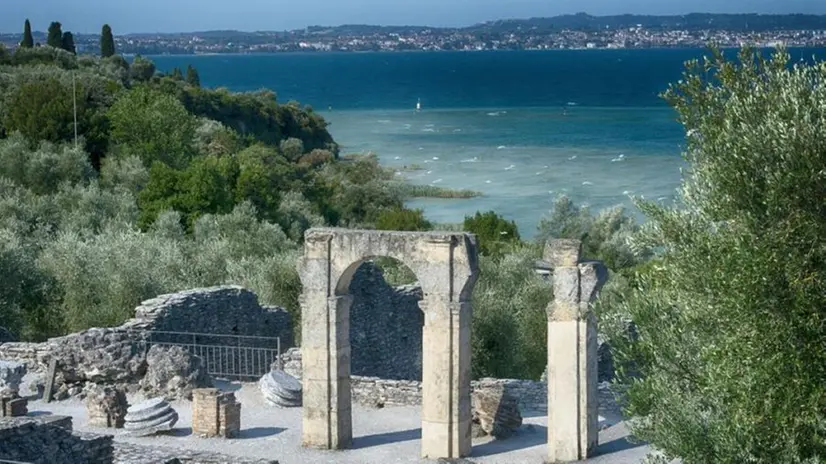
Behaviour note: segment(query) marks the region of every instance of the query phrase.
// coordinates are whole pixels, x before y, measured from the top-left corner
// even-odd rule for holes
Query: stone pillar
[[[470,391],[471,369],[471,352],[470,343],[472,308],[470,302],[451,302],[440,300],[432,300],[419,303],[426,316],[423,331],[422,433],[422,458],[456,458],[467,456],[471,450],[471,400]]]
[[[234,394],[230,392],[222,392],[215,388],[193,389],[192,410],[192,430],[195,435],[201,437],[212,437],[235,438],[240,431],[240,403],[236,402]]]
[[[116,387],[104,387],[96,386],[88,390],[85,403],[89,425],[94,427],[109,428],[123,428],[129,404],[124,390]]]
[[[349,312],[354,297],[348,295],[338,296],[322,299],[317,296],[308,295],[302,303],[302,338],[303,426],[302,444],[306,447],[329,449],[346,449],[352,444],[351,397],[350,390],[350,369]],[[311,305],[320,303],[325,310],[319,311]]]
[[[580,240],[554,240],[546,246],[545,258],[554,268],[553,280],[554,298],[548,309],[548,361],[547,365],[548,403],[548,449],[550,462],[583,460],[591,456],[598,442],[597,387],[598,374],[597,363],[597,334],[596,321],[590,307],[598,292],[607,279],[607,271],[601,262],[582,262]]]

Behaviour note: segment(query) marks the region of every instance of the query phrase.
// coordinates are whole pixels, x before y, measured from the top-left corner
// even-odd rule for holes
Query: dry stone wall
[[[421,405],[422,389],[421,382],[412,380],[399,380],[353,375],[350,382],[352,399],[357,403],[368,406],[390,406]],[[517,399],[520,409],[541,412],[547,410],[547,384],[541,381],[509,379],[484,378],[471,382],[471,390],[498,389],[504,389],[505,393],[513,396]],[[283,370],[300,380],[302,375],[301,352],[299,348],[292,348],[282,355]]]
[[[417,286],[405,286],[394,288],[387,284],[380,269],[370,262],[366,262],[356,271],[349,288],[353,301],[350,312],[351,371],[353,375],[378,377],[386,379],[421,380],[422,374],[422,339],[424,314],[417,304],[422,298],[422,289]]]
[[[114,450],[112,436],[72,432],[71,417],[51,416],[0,418],[0,459],[10,460],[38,464],[112,463],[114,459]]]

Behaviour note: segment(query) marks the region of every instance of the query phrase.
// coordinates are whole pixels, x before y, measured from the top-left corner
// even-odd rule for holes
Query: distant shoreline
[[[430,53],[498,53],[529,52],[557,52],[576,51],[599,52],[639,51],[686,50],[710,50],[707,46],[689,46],[685,47],[657,47],[635,48],[563,48],[541,49],[503,50],[387,50],[365,51],[323,51],[319,50],[291,51],[245,52],[186,53],[140,54],[145,57],[166,56],[182,56],[186,57],[199,56],[262,56],[285,55],[314,55],[377,54],[406,54],[415,53],[419,54]],[[812,49],[826,49],[826,46],[786,46],[787,50]],[[720,50],[739,50],[740,46],[720,46]],[[763,49],[777,49],[777,46],[763,45],[756,48]],[[131,53],[123,53],[123,57],[133,57],[139,54]]]

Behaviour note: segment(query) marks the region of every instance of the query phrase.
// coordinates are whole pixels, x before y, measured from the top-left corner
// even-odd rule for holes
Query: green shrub
[[[688,133],[686,154],[692,174],[684,180],[679,207],[640,203],[649,220],[642,243],[660,248],[657,262],[638,277],[635,290],[623,304],[636,325],[636,337],[621,338],[614,352],[621,364],[634,366],[639,378],[621,371],[621,381],[628,384],[627,412],[641,418],[632,426],[635,435],[662,450],[668,458],[679,457],[685,464],[742,462],[771,463],[822,462],[826,453],[826,411],[824,407],[826,368],[826,263],[826,193],[823,175],[826,170],[826,64],[790,66],[788,53],[782,49],[765,61],[756,50],[744,49],[737,62],[727,61],[718,53],[703,62],[689,62],[684,79],[665,93]]]
[[[484,255],[498,257],[509,245],[520,241],[519,233],[515,222],[506,220],[494,212],[490,211],[485,213],[478,212],[473,216],[465,216],[463,227],[465,231],[475,234],[477,237],[480,253]]]
[[[382,211],[378,216],[376,223],[376,228],[380,230],[403,231],[426,231],[432,229],[432,225],[424,216],[424,211],[420,209],[413,210],[404,208],[393,209]]]

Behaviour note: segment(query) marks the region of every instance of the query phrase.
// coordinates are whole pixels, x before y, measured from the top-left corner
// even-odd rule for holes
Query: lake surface
[[[270,88],[277,93],[279,101],[297,100],[313,107],[331,123],[330,131],[345,153],[376,153],[384,165],[397,167],[411,182],[482,191],[483,197],[457,200],[423,199],[410,202],[410,206],[423,208],[428,218],[440,222],[460,222],[465,215],[491,210],[516,221],[523,236],[530,237],[556,197],[563,194],[595,210],[622,204],[632,209],[631,195],[669,202],[680,184],[684,133],[673,112],[658,95],[681,77],[685,60],[703,57],[705,50],[578,50],[513,52],[446,52],[169,56],[152,57],[161,72],[191,64],[199,70],[202,85],[242,91]],[[826,57],[826,49],[792,49],[793,60]],[[412,171],[401,168],[415,165],[422,169]],[[419,100],[423,109],[414,111]]]

